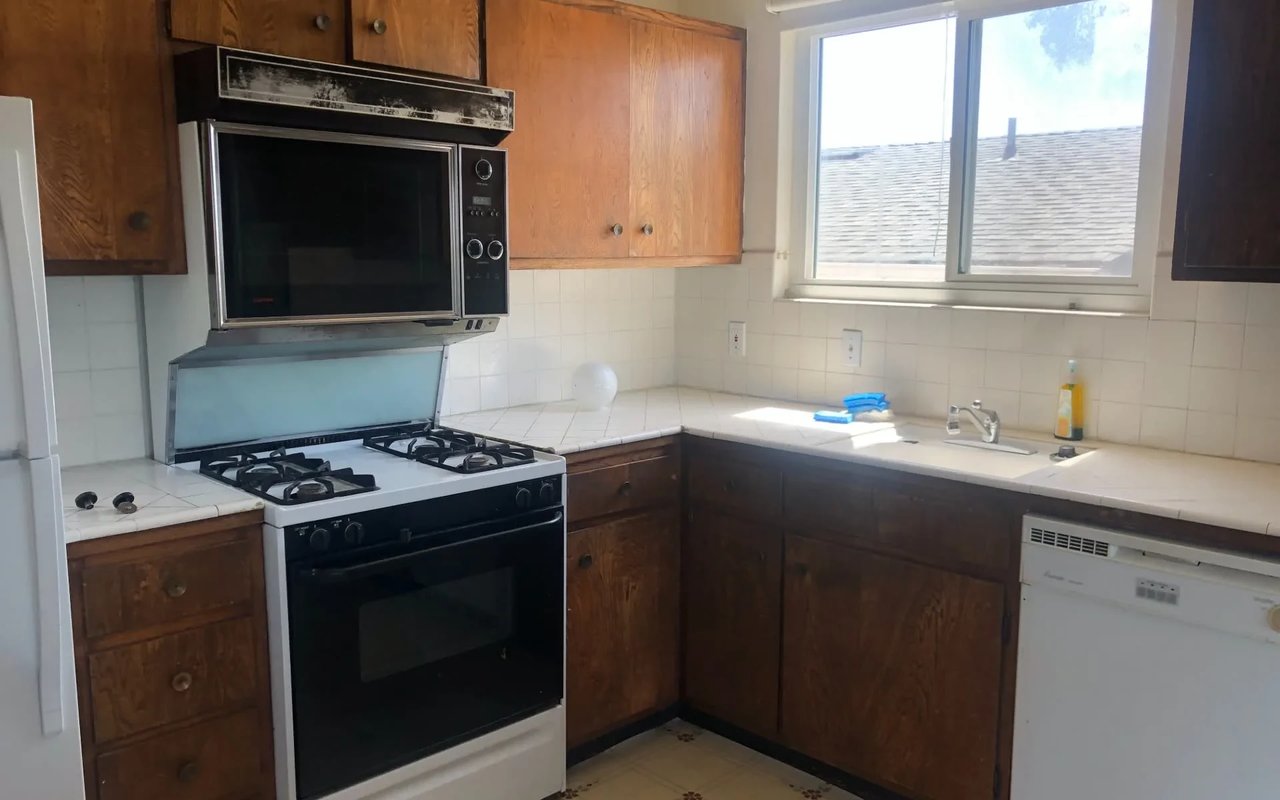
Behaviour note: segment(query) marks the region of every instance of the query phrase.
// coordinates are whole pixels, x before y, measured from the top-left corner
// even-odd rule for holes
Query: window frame
[[[969,246],[977,140],[977,97],[980,90],[980,58],[981,20],[1070,4],[1061,0],[959,0],[842,20],[792,32],[792,48],[784,48],[784,59],[792,58],[794,81],[789,88],[792,97],[790,141],[795,142],[790,165],[782,158],[781,169],[790,168],[790,251],[785,254],[790,266],[788,297],[796,299],[909,303],[1002,308],[1087,311],[1147,314],[1155,272],[1164,187],[1176,11],[1176,0],[1153,0],[1136,209],[1132,276],[1124,278],[984,275],[961,272],[961,256]],[[955,19],[953,102],[945,280],[941,282],[904,282],[821,279],[816,276],[817,204],[821,107],[821,39],[947,18]]]

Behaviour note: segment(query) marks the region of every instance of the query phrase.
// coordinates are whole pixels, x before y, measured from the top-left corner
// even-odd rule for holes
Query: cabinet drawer
[[[655,458],[573,474],[568,477],[568,518],[572,522],[650,506],[678,501],[680,489],[680,470],[678,458],[669,456]]]
[[[1009,567],[1012,545],[1016,535],[1016,522],[1010,514],[960,502],[938,501],[904,493],[885,491],[875,495],[876,525],[871,539],[876,545],[946,567],[968,566],[987,571],[1002,572]]]
[[[691,501],[713,504],[745,515],[775,517],[780,514],[782,505],[782,490],[779,471],[775,468],[738,461],[729,461],[697,455],[689,461],[689,490]]]
[[[808,469],[796,469],[787,473],[784,479],[784,508],[788,524],[798,532],[816,536],[815,528],[822,528],[828,535],[820,538],[862,538],[873,536],[876,524],[874,495],[871,491],[851,485],[853,479],[845,474],[830,474]]]
[[[197,547],[176,554],[131,562],[87,565],[83,572],[85,631],[90,638],[139,629],[232,605],[249,602],[252,594],[252,566],[255,562],[250,541],[239,540],[203,548]]]
[[[247,703],[256,696],[258,673],[252,619],[242,618],[89,655],[88,664],[95,741],[106,742],[163,725]]]
[[[98,785],[97,800],[139,800],[143,798],[163,798],[167,800],[218,800],[251,796],[263,781],[260,759],[263,751],[258,711],[248,710],[146,740],[134,745],[100,755],[97,759]]]

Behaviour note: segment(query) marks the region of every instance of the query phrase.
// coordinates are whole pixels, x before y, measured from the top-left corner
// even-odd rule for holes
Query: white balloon
[[[598,362],[588,362],[581,365],[574,371],[572,379],[572,393],[580,408],[584,410],[598,410],[607,407],[613,400],[617,393],[618,383],[616,373],[609,365]]]

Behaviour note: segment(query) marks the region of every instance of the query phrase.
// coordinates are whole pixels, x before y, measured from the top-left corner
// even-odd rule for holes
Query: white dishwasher
[[[1201,549],[1031,516],[1023,524],[1022,590],[1012,778],[1012,800],[1278,800],[1280,794],[1280,563]]]

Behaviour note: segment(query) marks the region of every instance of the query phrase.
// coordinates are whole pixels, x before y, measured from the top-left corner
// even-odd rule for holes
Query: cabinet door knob
[[[624,229],[622,225],[617,222],[610,227],[610,231],[614,237],[621,237],[624,232]]]
[[[593,557],[589,554],[583,554],[578,560],[578,567],[582,569],[590,568],[593,563]]]
[[[189,690],[193,683],[193,676],[188,672],[183,671],[174,675],[171,680],[171,688],[176,692],[183,693]]]
[[[654,232],[654,228],[652,224],[646,223],[642,228],[642,233],[646,236],[651,236]]]
[[[170,578],[164,585],[164,591],[169,597],[174,599],[182,597],[187,591],[187,584],[182,580],[178,578]]]
[[[197,762],[193,761],[189,761],[182,764],[179,768],[177,775],[178,780],[182,783],[190,783],[195,780],[199,773],[199,766]]]
[[[152,218],[147,212],[139,210],[132,213],[127,217],[127,224],[132,230],[140,232],[150,230],[152,223]]]
[[[618,493],[619,495],[624,497],[629,496],[632,490],[632,485],[630,481],[625,481],[619,486]]]
[[[326,31],[329,29],[331,22],[331,18],[325,14],[320,14],[314,17],[314,24],[317,29],[321,31]]]
[[[386,21],[380,18],[372,21],[370,28],[375,35],[382,35],[386,33],[388,27]]]

